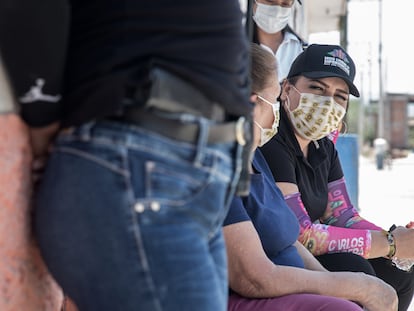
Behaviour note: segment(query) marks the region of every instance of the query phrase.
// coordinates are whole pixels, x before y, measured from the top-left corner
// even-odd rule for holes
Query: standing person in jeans
[[[361,217],[350,201],[340,161],[333,142],[326,135],[338,126],[346,112],[350,95],[359,96],[358,90],[353,83],[355,75],[355,65],[350,55],[341,46],[313,44],[296,58],[282,87],[281,100],[281,120],[278,135],[261,149],[271,170],[277,185],[281,190],[287,203],[300,222],[300,234],[299,241],[310,250],[327,269],[333,271],[360,271],[377,276],[394,287],[398,295],[400,311],[407,310],[414,293],[414,271],[403,271],[393,265],[395,258],[414,258],[414,230],[407,227],[400,226],[394,230],[386,230]]]
[[[71,4],[71,25],[62,106],[56,119],[62,125],[36,195],[35,230],[45,262],[54,277],[82,311],[105,310],[225,310],[227,303],[227,269],[224,243],[221,228],[242,169],[241,149],[249,144],[251,104],[249,100],[249,62],[247,40],[242,24],[242,15],[238,0],[226,1],[213,0],[193,1],[73,0]]]

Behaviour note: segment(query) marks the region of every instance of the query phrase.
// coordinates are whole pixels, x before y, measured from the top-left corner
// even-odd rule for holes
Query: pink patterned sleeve
[[[328,184],[328,205],[324,216],[319,220],[324,224],[347,228],[360,229],[366,229],[380,231],[383,229],[376,225],[362,218],[352,204],[346,189],[345,178],[340,179]]]
[[[364,229],[356,229],[346,228],[323,224],[316,224],[312,222],[302,202],[300,192],[285,196],[285,200],[296,216],[300,225],[300,232],[299,241],[315,256],[328,253],[351,252],[358,254],[368,259],[371,246],[371,234],[370,230]]]

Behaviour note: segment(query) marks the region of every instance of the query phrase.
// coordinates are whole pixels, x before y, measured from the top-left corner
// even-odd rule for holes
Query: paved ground
[[[359,207],[363,216],[386,228],[390,227],[393,223],[401,225],[407,224],[410,220],[414,221],[414,153],[411,153],[407,158],[397,159],[393,160],[391,168],[385,166],[383,170],[377,170],[373,159],[361,157],[359,160]]]
[[[385,228],[389,228],[394,223],[397,225],[405,225],[410,221],[414,221],[414,153],[412,153],[406,158],[398,159],[394,159],[391,168],[386,167],[382,170],[377,170],[374,159],[361,157],[359,160],[359,206],[361,215],[367,219]],[[414,300],[410,306],[409,311],[414,311]]]

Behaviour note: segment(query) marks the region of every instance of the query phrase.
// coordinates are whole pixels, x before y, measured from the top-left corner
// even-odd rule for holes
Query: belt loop
[[[231,180],[231,184],[229,188],[229,192],[227,197],[226,206],[229,206],[232,199],[235,194],[236,194],[237,186],[240,181],[241,173],[243,169],[243,153],[244,147],[242,144],[238,143],[236,145],[235,143],[235,148],[233,158],[234,156],[234,165],[235,169],[234,170],[233,177]]]
[[[199,125],[199,129],[197,141],[197,148],[196,155],[194,161],[196,165],[202,160],[201,157],[204,153],[203,152],[204,147],[206,146],[208,142],[209,130],[210,123],[211,121],[202,117],[198,119]]]

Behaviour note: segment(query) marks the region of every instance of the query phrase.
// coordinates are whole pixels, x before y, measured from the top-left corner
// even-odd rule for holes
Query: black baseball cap
[[[292,77],[302,75],[308,78],[314,78],[337,77],[341,78],[349,85],[350,94],[351,94],[359,98],[360,94],[357,88],[353,83],[355,76],[355,65],[352,59],[346,51],[341,47],[337,45],[330,45],[312,44],[305,49],[302,53],[298,55],[292,64],[287,77],[288,79]]]

